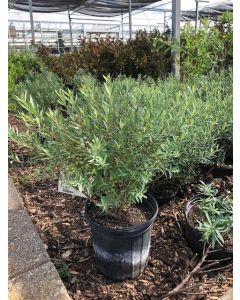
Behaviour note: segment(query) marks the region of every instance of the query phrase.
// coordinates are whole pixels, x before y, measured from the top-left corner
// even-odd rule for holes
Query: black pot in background
[[[228,166],[229,165],[225,165],[223,166],[219,166],[212,169],[211,172],[213,176],[213,177],[217,177],[232,176],[233,174],[233,167],[232,165]]]
[[[155,191],[149,192],[156,200],[159,206],[162,206],[168,203],[172,200],[173,200],[174,196],[175,198],[178,192],[178,190],[175,191],[170,192],[172,193],[167,193]]]
[[[184,215],[186,224],[185,227],[185,236],[189,244],[193,251],[197,253],[201,256],[203,253],[204,246],[204,242],[200,240],[202,239],[202,237],[201,233],[196,229],[191,226],[188,221],[188,217],[191,210],[197,203],[200,199],[201,195],[196,195],[198,196],[193,197],[187,204],[184,210]],[[228,249],[220,248],[222,249],[216,250],[215,251],[208,254],[207,259],[216,260],[228,259],[233,258],[233,251]]]
[[[180,189],[180,184],[176,184],[169,182],[168,181],[165,185],[163,184],[159,185],[156,183],[149,187],[149,189],[148,193],[153,196],[156,200],[159,206],[162,206],[168,203],[176,197]]]
[[[95,255],[95,259],[98,269],[106,276],[115,280],[123,280],[129,278],[134,278],[140,274],[144,269],[147,263],[150,249],[151,230],[158,213],[158,205],[154,198],[149,195],[147,199],[141,204],[148,208],[152,213],[152,218],[143,224],[142,224],[121,229],[110,229],[96,223],[91,219],[88,212],[94,204],[87,202],[85,212],[85,216],[91,228],[92,238]]]
[[[234,166],[230,165],[212,166],[208,166],[202,165],[201,168],[204,171],[208,174],[212,174],[213,177],[216,178],[227,176],[232,176],[233,174],[233,167]]]

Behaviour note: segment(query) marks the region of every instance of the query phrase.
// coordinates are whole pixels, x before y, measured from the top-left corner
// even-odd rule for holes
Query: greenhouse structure
[[[71,42],[73,47],[79,47],[78,38],[91,37],[111,35],[113,37],[125,40],[129,38],[131,30],[134,37],[136,30],[144,29],[150,31],[156,28],[162,31],[172,27],[172,9],[163,7],[162,1],[150,1],[142,3],[136,2],[131,2],[131,10],[129,7],[129,1],[120,1],[116,3],[116,1],[101,1],[101,5],[96,1],[81,3],[82,5],[66,6],[67,1],[59,2],[53,6],[45,5],[45,2],[33,3],[32,10],[34,12],[50,13],[57,12],[58,16],[51,20],[51,14],[48,16],[40,14],[33,22],[34,36],[37,42],[44,43],[51,47],[55,47],[59,37],[59,31],[64,38],[66,46],[71,47]],[[32,38],[31,22],[28,16],[29,10],[29,1],[13,1],[9,0],[9,42],[9,47],[20,48],[29,48]],[[220,14],[225,11],[232,11],[233,4],[231,0],[224,3],[218,3],[205,6],[199,9],[197,17],[196,14],[196,9],[181,11],[181,21],[186,22],[193,21],[197,24],[196,17],[200,20],[204,18],[214,19]],[[145,24],[131,24],[129,9],[133,18],[137,14],[144,12],[154,12],[162,15],[162,22],[149,20],[149,18],[145,20]],[[158,2],[157,5],[147,5],[156,2]],[[94,19],[91,16],[99,17]],[[70,7],[75,7],[72,11]],[[118,18],[110,18],[114,16]]]
[[[232,300],[235,282],[233,276],[234,213],[233,142],[233,0],[8,0],[8,261],[8,300]]]

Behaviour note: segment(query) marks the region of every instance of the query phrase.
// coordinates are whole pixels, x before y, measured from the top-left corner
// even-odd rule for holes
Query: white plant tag
[[[59,192],[72,195],[75,196],[83,197],[84,198],[88,198],[83,193],[72,187],[67,185],[63,180],[59,180],[58,183],[58,192]]]

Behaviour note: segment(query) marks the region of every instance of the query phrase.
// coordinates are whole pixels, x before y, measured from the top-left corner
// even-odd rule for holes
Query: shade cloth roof
[[[204,8],[199,9],[199,18],[203,18],[214,19],[221,14],[226,11],[233,11],[233,2],[227,1],[222,3],[217,3],[210,5],[202,7]],[[196,16],[196,11],[194,10],[191,10],[187,11],[181,12],[181,20],[184,21],[188,21],[195,20]]]
[[[128,12],[129,6],[128,0],[50,0],[32,0],[32,12],[40,12],[44,13],[49,12],[59,12],[68,10],[73,11],[77,13],[85,14],[95,16],[115,16]],[[15,9],[23,11],[29,11],[29,0],[8,0],[8,4],[9,8]],[[135,10],[151,4],[162,0],[132,0],[132,5],[131,3],[132,10]]]

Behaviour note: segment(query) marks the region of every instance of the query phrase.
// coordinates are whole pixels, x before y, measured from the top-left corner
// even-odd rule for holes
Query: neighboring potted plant
[[[211,175],[215,178],[219,178],[233,175],[233,163],[232,156],[233,152],[232,145],[232,141],[230,137],[229,138],[223,141],[218,141],[219,146],[220,144],[220,149],[215,159],[209,164],[201,164],[199,165],[200,169],[206,173],[207,175]]]
[[[212,259],[220,259],[231,258],[233,255],[233,235],[233,219],[232,200],[230,196],[222,196],[218,194],[218,190],[214,189],[213,184],[206,184],[202,182],[199,188],[201,194],[198,195],[192,198],[187,204],[184,211],[186,224],[185,231],[186,238],[194,251],[201,255],[203,252],[205,243],[210,246],[213,251],[209,253],[208,257]]]

